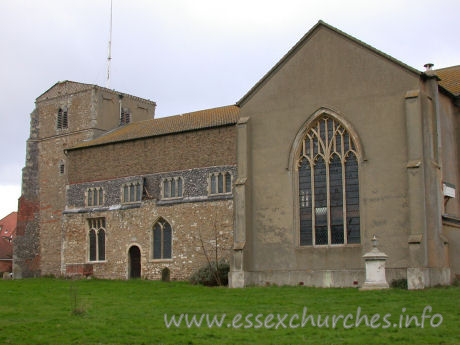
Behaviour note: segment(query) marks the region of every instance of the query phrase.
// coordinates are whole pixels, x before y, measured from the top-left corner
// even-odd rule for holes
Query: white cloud
[[[21,187],[18,185],[0,185],[0,220],[12,212],[17,211],[18,201],[21,191]]]

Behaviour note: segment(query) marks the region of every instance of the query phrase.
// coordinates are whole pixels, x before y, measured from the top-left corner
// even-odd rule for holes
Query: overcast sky
[[[421,71],[425,63],[433,62],[437,68],[460,64],[460,43],[458,26],[460,19],[460,1],[410,1],[400,0],[371,1],[322,1],[182,0],[113,0],[112,78],[110,88],[156,101],[158,117],[235,103],[320,19]],[[25,161],[25,143],[29,135],[29,122],[35,99],[58,81],[69,80],[105,86],[106,67],[109,30],[110,0],[0,0],[0,114],[2,129],[0,139],[0,218],[15,210],[20,192],[21,171]]]

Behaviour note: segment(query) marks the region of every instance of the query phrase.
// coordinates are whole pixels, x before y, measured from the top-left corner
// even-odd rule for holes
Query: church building
[[[37,98],[31,121],[14,249],[14,277],[19,278],[51,274],[60,276],[85,275],[113,279],[145,278],[158,280],[164,267],[168,268],[173,279],[185,280],[211,257],[230,261],[229,287],[278,284],[336,287],[361,286],[365,277],[363,255],[371,249],[371,237],[377,236],[380,249],[388,255],[386,270],[387,280],[406,279],[411,289],[451,283],[460,273],[460,65],[433,71],[431,63],[421,72],[325,23],[320,20],[237,104],[155,119],[155,102],[93,85],[67,81],[58,83]]]

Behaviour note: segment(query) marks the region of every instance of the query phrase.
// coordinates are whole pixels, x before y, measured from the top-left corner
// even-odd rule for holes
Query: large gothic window
[[[359,191],[358,174],[358,159],[359,153],[356,148],[356,144],[348,131],[341,123],[329,116],[320,116],[308,129],[301,143],[301,147],[297,162],[298,176],[300,235],[300,245],[304,246],[315,245],[339,245],[360,243]]]

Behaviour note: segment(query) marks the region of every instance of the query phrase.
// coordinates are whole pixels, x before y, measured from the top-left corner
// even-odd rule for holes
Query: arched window
[[[182,198],[183,196],[183,178],[181,177],[171,177],[169,178],[164,178],[162,181],[162,198],[165,199]]]
[[[162,218],[160,218],[153,227],[152,246],[153,251],[152,259],[171,259],[172,245],[172,230],[170,224]]]
[[[232,191],[232,176],[230,172],[215,172],[210,174],[209,183],[209,189],[208,191],[210,195],[221,194],[231,193]]]
[[[123,185],[122,188],[122,202],[126,203],[131,202],[137,202],[141,201],[142,197],[142,184],[138,181],[136,182],[128,183]]]
[[[314,121],[306,132],[302,141],[296,167],[298,172],[298,198],[300,229],[300,245],[331,245],[360,243],[359,191],[358,168],[358,153],[355,141],[347,130],[340,122],[329,116],[324,115]]]
[[[122,125],[129,124],[130,122],[131,117],[130,110],[127,108],[121,108],[120,113],[120,125]]]
[[[59,174],[62,175],[65,173],[65,165],[63,160],[62,159],[59,163]]]
[[[88,188],[86,194],[86,202],[87,206],[99,206],[103,205],[104,199],[104,192],[102,187],[96,187],[92,188]]]
[[[101,228],[101,229],[98,230],[98,236],[97,234],[98,240],[98,259],[101,260],[105,260],[105,230]]]
[[[57,129],[64,129],[68,128],[68,112],[67,108],[60,108],[58,109],[57,120],[56,125]]]
[[[105,218],[91,218],[93,219],[88,219],[90,231],[89,229],[89,261],[105,261]]]
[[[98,260],[95,258],[97,257],[96,252],[97,245],[96,242],[96,231],[93,229],[92,228],[89,232],[89,259],[90,261],[94,261]]]

